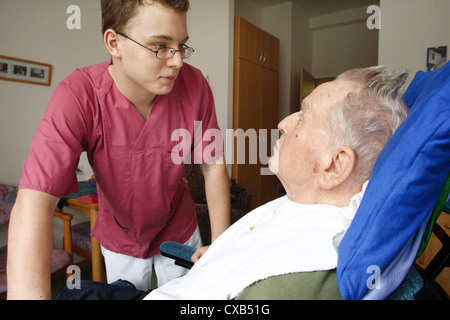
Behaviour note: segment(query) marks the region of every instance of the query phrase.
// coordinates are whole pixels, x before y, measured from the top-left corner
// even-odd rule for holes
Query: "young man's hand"
[[[208,250],[209,246],[205,246],[197,249],[195,253],[193,254],[191,258],[192,262],[196,263],[204,253]]]

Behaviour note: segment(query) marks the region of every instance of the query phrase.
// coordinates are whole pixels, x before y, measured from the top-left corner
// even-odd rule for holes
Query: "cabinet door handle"
[[[264,58],[263,63],[267,62],[266,61],[267,55],[265,51],[264,52]]]
[[[263,56],[263,52],[261,49],[260,52],[259,62],[261,62]]]

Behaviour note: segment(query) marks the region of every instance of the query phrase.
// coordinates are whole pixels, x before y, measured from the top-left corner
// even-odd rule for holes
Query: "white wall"
[[[376,65],[378,60],[378,30],[368,30],[365,22],[360,22],[315,30],[313,33],[314,40],[313,45],[313,62],[312,75],[316,78],[323,78],[334,77],[347,70],[358,67],[364,67]]]
[[[450,1],[446,0],[381,0],[380,4],[381,12],[381,24],[379,44],[379,63],[386,65],[405,68],[414,74],[419,70],[426,71],[426,66],[427,48],[438,46],[447,46],[450,51]],[[447,57],[450,53],[448,50]]]
[[[378,61],[378,39],[379,33],[377,29],[369,29],[366,24],[366,21],[369,16],[366,12],[366,7],[358,8],[340,11],[334,13],[311,17],[310,21],[310,25],[313,32],[313,60],[311,74],[316,78],[325,78],[334,77],[347,70],[354,68],[376,65]]]
[[[263,8],[252,1],[250,0],[236,0],[235,3],[235,13],[234,11],[235,16],[240,16],[242,17],[253,24],[261,28],[262,28],[263,23],[262,18]]]
[[[188,31],[190,36],[189,45],[195,49],[195,53],[187,62],[200,69],[208,79],[215,99],[216,109],[219,125],[222,130],[232,128],[233,76],[233,57],[234,35],[234,0],[190,0],[190,9],[188,13]]]
[[[291,84],[290,107],[289,114],[299,110],[300,89],[299,91],[300,83],[300,72],[301,68],[308,70],[308,72],[312,73],[313,53],[313,33],[310,27],[310,18],[302,8],[300,3],[294,0],[292,10],[292,37],[291,42],[292,42],[291,71]]]
[[[262,29],[271,34],[280,40],[279,82],[279,121],[290,114],[291,105],[291,81],[292,59],[292,2],[284,2],[279,4],[264,8],[262,15]]]

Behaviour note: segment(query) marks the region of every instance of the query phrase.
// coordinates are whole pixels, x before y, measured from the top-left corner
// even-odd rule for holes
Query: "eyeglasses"
[[[177,50],[173,48],[169,47],[158,48],[157,50],[154,50],[138,42],[126,35],[120,32],[116,33],[132,41],[150,51],[156,54],[156,57],[161,60],[166,60],[170,59],[174,56],[176,52],[180,52],[182,59],[186,59],[190,57],[194,51],[194,49],[190,47],[185,45],[181,45],[180,49]]]

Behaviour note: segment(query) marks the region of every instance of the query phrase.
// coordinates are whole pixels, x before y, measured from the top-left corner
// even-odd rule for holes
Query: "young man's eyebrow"
[[[171,37],[166,35],[152,35],[152,36],[148,38],[151,40],[160,40],[173,41],[175,40]],[[189,36],[188,36],[181,41],[182,42],[186,42],[189,38]]]

